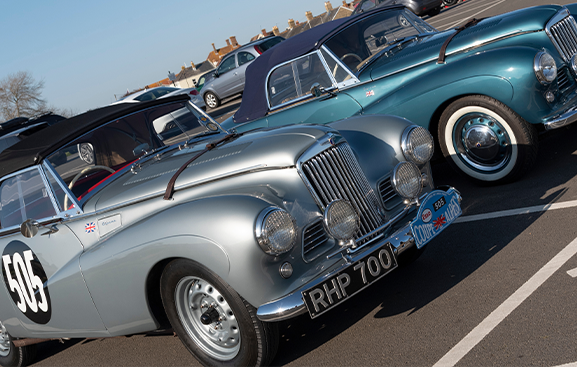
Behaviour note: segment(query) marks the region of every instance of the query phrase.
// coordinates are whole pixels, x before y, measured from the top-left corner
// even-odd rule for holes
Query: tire
[[[21,367],[26,366],[33,362],[36,355],[36,345],[25,346],[20,348],[15,347],[10,336],[1,322],[0,323],[0,366],[11,367]]]
[[[221,101],[220,100],[215,94],[211,92],[207,92],[204,96],[205,105],[212,109],[216,108],[220,105]]]
[[[443,0],[443,5],[446,6],[451,6],[456,4],[459,0]]]
[[[442,114],[439,122],[438,137],[442,153],[453,168],[479,183],[490,184],[501,184],[514,181],[527,172],[533,165],[537,157],[538,145],[537,130],[504,104],[487,96],[473,95],[458,100],[450,104]]]
[[[168,263],[161,277],[161,291],[162,301],[170,323],[184,345],[203,365],[216,366],[266,366],[272,361],[278,347],[278,330],[276,324],[262,322],[256,318],[256,309],[250,305],[219,277],[203,266],[193,261],[181,259]],[[216,326],[221,328],[215,332]]]

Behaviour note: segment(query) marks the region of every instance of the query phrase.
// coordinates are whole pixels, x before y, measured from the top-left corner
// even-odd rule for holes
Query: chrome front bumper
[[[544,123],[545,128],[548,130],[556,129],[571,124],[577,120],[577,106],[573,106],[560,115],[557,116],[552,119],[545,122]]]
[[[359,253],[352,256],[348,255],[347,259],[343,259],[337,264],[327,273],[314,279],[302,287],[287,295],[274,301],[261,305],[257,311],[257,316],[260,320],[268,322],[279,321],[291,318],[307,312],[302,296],[301,291],[315,286],[339,272],[351,264],[360,259],[368,253],[386,245],[390,243],[396,256],[408,249],[415,246],[414,239],[412,235],[409,221],[407,223],[390,236],[379,240]]]

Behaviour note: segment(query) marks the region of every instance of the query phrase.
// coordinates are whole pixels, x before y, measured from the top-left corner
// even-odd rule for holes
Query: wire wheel
[[[9,336],[3,324],[0,321],[0,356],[2,357],[6,357],[10,354],[11,346],[11,341]]]

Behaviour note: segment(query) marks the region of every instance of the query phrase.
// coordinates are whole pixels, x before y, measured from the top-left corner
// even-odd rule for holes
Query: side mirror
[[[40,225],[37,221],[30,219],[25,220],[20,226],[20,231],[23,236],[27,238],[31,238],[35,236],[38,233]]]
[[[150,149],[149,144],[145,143],[138,145],[135,149],[134,147],[133,154],[135,156],[137,156],[143,153],[148,153],[146,152]]]
[[[311,94],[315,97],[320,97],[323,92],[324,88],[322,88],[320,84],[317,82],[312,85],[310,90]]]
[[[219,77],[219,74],[217,69],[213,74],[214,77],[217,78]]]

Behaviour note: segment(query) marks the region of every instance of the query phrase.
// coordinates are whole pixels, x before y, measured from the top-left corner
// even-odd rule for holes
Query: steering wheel
[[[80,177],[86,173],[92,170],[106,170],[110,172],[111,173],[116,173],[114,172],[116,171],[109,167],[101,165],[93,165],[95,166],[90,166],[85,168],[75,175],[71,182],[69,183],[68,188],[71,189]],[[65,195],[64,202],[64,209],[67,210],[68,204],[68,195]]]
[[[344,62],[344,59],[348,57],[354,57],[358,59],[359,63],[360,63],[364,60],[361,57],[354,53],[348,53],[344,55],[339,59]]]

